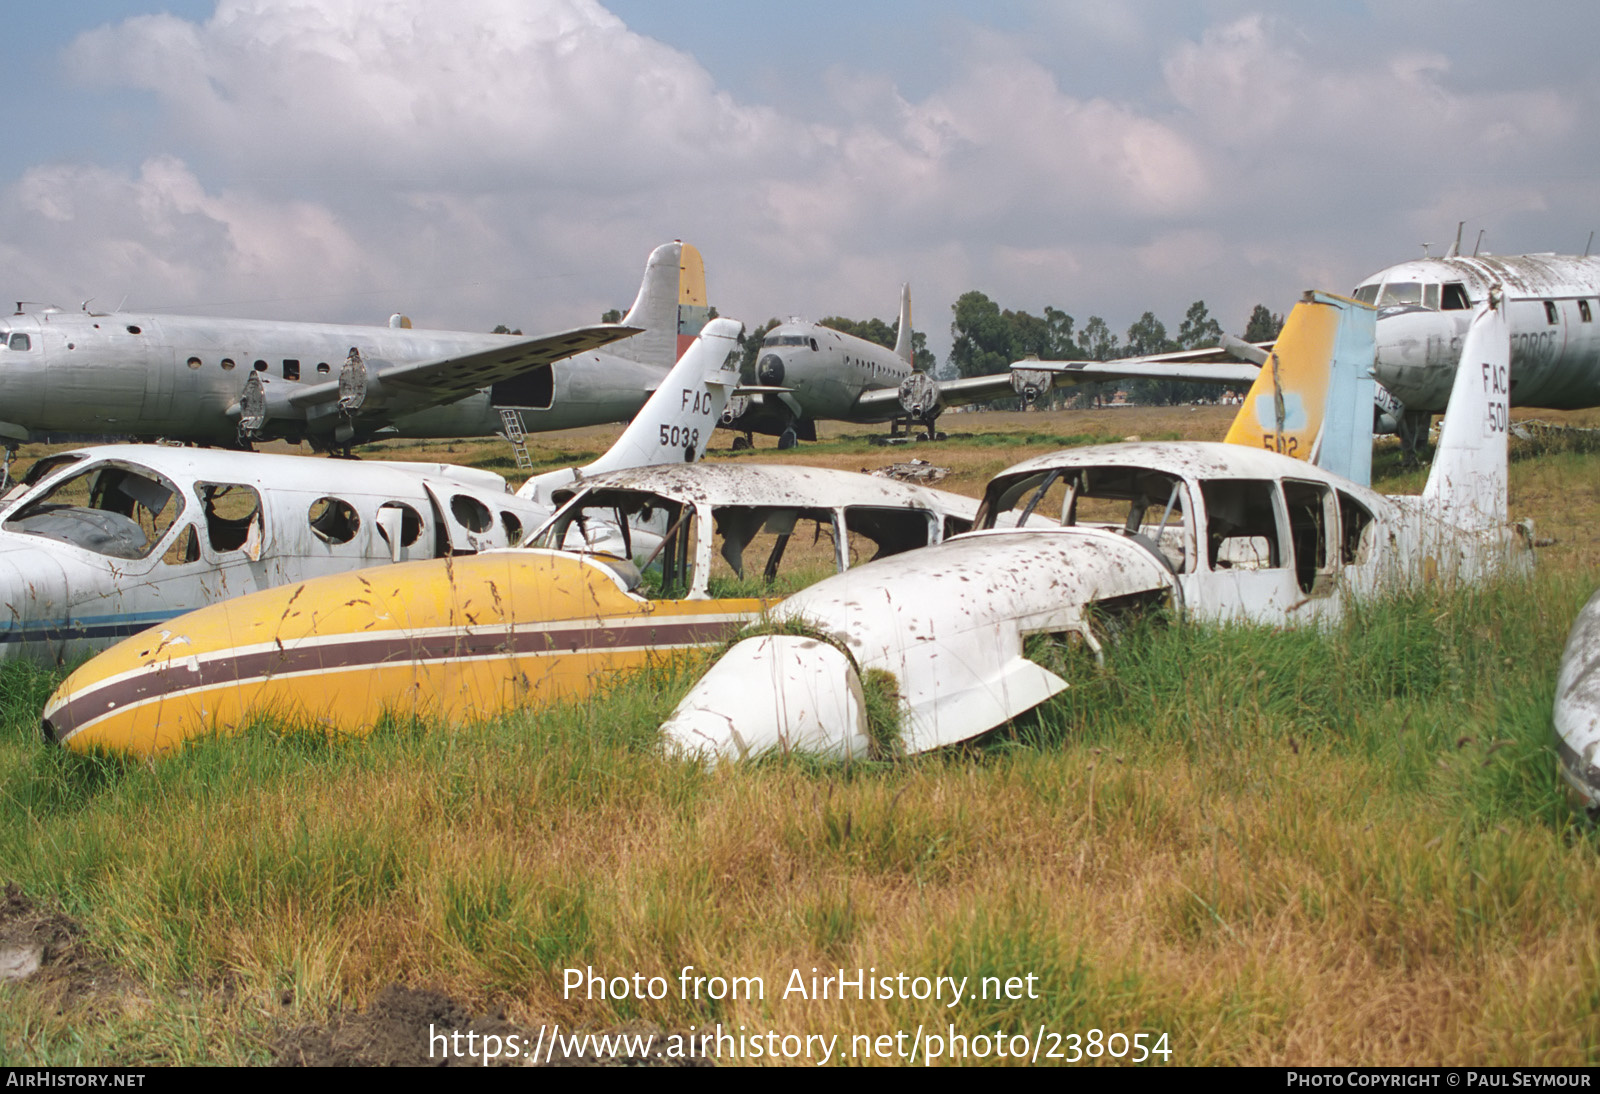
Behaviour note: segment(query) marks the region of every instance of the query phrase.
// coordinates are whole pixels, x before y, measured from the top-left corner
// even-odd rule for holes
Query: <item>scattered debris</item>
[[[932,486],[942,481],[950,474],[951,468],[933,465],[928,461],[915,458],[907,462],[898,463],[872,470],[862,469],[869,475]]]

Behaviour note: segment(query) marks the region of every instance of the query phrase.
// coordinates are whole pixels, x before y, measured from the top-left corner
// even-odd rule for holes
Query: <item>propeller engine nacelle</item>
[[[912,372],[901,383],[898,390],[898,401],[909,419],[917,421],[929,421],[938,416],[943,407],[938,382],[925,372]]]

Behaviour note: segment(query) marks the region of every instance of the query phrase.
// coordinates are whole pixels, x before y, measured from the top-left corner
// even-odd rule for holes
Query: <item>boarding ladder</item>
[[[516,409],[502,407],[500,411],[504,426],[504,435],[513,448],[518,468],[524,470],[534,466],[526,444],[526,436],[520,414]]]

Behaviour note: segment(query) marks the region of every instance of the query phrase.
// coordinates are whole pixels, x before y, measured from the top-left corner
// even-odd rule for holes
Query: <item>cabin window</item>
[[[4,529],[70,544],[111,558],[138,559],[147,557],[184,512],[183,496],[171,482],[149,469],[102,462],[62,481],[37,500],[23,507],[4,523]]]
[[[355,537],[360,525],[359,516],[353,506],[343,500],[332,497],[323,497],[312,503],[307,514],[311,529],[317,537],[328,543],[341,544],[349,542]]]
[[[254,370],[258,372],[266,372],[268,369],[267,361],[258,359],[253,364]]]
[[[1286,479],[1283,484],[1297,584],[1302,592],[1308,595],[1324,595],[1332,591],[1332,566],[1329,558],[1330,526],[1335,518],[1332,491],[1326,484]]]
[[[1441,305],[1441,310],[1469,310],[1471,305],[1464,284],[1459,282],[1453,282],[1443,285]]]
[[[477,499],[463,494],[456,494],[451,499],[450,506],[452,514],[457,522],[470,531],[476,533],[487,533],[493,526],[492,514],[486,505]]]
[[[1554,301],[1543,301],[1548,326],[1549,325],[1556,325],[1559,320],[1559,315],[1557,307]]]
[[[256,490],[248,485],[196,482],[196,491],[201,501],[208,539],[213,551],[217,553],[244,550],[254,559],[259,557],[263,535],[261,499]]]
[[[1201,489],[1207,513],[1207,550],[1210,567],[1214,570],[1249,570],[1282,567],[1275,501],[1277,483],[1270,480],[1221,479],[1202,482]]]
[[[380,518],[385,511],[398,510],[402,518],[400,529],[400,546],[411,547],[417,543],[423,531],[422,517],[416,509],[409,505],[397,502],[388,502],[379,507]],[[379,535],[388,543],[388,534],[385,530],[384,522],[380,519],[377,524]]]
[[[1370,560],[1376,533],[1373,515],[1365,506],[1341,490],[1338,494],[1341,534],[1340,565],[1363,565]]]
[[[235,369],[235,360],[225,357],[220,362],[221,370],[228,371]]]
[[[913,509],[857,506],[845,509],[848,561],[850,566],[929,545],[934,540],[936,518],[925,512]]]
[[[9,336],[8,345],[9,349],[15,351],[25,351],[31,349],[31,341],[28,334],[20,332],[14,332]]]
[[[507,511],[501,511],[501,521],[508,545],[517,545],[521,538],[523,530],[521,520],[514,514]]]
[[[126,328],[127,332],[131,334],[137,335],[142,333],[141,328],[136,325],[128,325]]]
[[[192,356],[187,359],[187,364],[190,369],[199,369],[202,365],[202,360],[196,356]]]
[[[316,372],[320,374],[327,374],[331,371],[329,363],[325,362],[319,362],[316,366]]]
[[[285,380],[298,381],[300,377],[300,362],[295,359],[284,359],[282,362],[282,375]]]
[[[1590,304],[1588,300],[1580,299],[1577,303],[1581,322],[1588,323],[1592,321],[1592,316]]]
[[[199,539],[193,524],[186,524],[162,556],[161,562],[170,565],[178,565],[196,562],[200,557]]]

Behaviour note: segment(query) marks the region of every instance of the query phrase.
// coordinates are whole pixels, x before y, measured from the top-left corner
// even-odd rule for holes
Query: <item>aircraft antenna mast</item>
[[[1480,229],[1474,251],[1474,257],[1478,257],[1485,229]]]
[[[1458,227],[1454,242],[1446,257],[1451,258],[1459,257],[1462,232],[1464,227],[1464,220],[1458,222]]]
[[[1419,244],[1422,248],[1424,257],[1426,259],[1431,258],[1430,251],[1432,244],[1426,241]]]
[[[1589,257],[1595,233],[1592,229],[1582,257]]]

